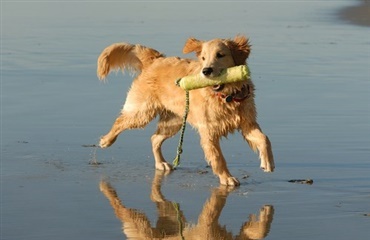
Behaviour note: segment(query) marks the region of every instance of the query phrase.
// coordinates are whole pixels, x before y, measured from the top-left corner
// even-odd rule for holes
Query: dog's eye
[[[225,56],[225,55],[221,53],[217,53],[216,56],[217,58],[221,58]]]
[[[200,58],[204,61],[205,59],[205,57]]]

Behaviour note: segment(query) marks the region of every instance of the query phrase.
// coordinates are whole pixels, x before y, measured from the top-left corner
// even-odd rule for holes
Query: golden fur
[[[196,52],[198,60],[167,57],[155,50],[144,46],[125,43],[114,44],[104,49],[98,59],[97,75],[101,80],[105,79],[111,70],[118,69],[128,69],[139,74],[133,82],[120,116],[116,120],[111,129],[100,141],[100,148],[106,148],[113,144],[120,133],[125,130],[144,127],[159,114],[159,121],[157,129],[151,139],[156,169],[163,170],[172,170],[171,165],[164,160],[161,150],[161,145],[167,139],[173,136],[180,130],[185,106],[185,92],[174,84],[175,80],[188,75],[200,73],[209,77],[216,76],[224,69],[229,67],[246,64],[246,60],[250,52],[250,46],[247,38],[243,36],[237,36],[233,39],[216,39],[209,41],[202,41],[192,38],[188,39],[183,49],[184,53]],[[221,137],[238,129],[254,151],[258,150],[261,161],[261,168],[267,172],[272,172],[274,168],[274,162],[270,142],[267,136],[263,134],[256,120],[256,110],[254,100],[254,84],[250,81],[226,84],[222,90],[216,93],[212,87],[204,88],[190,91],[190,110],[186,121],[199,131],[201,139],[201,145],[204,151],[206,159],[211,166],[215,175],[219,177],[221,185],[239,185],[239,181],[230,174],[220,147],[219,141]],[[246,83],[251,94],[246,100],[226,102],[220,95],[229,95],[241,90]]]
[[[227,240],[236,240],[263,239],[268,235],[273,220],[274,210],[273,206],[269,205],[262,206],[258,215],[253,214],[249,215],[249,220],[242,224],[238,235],[234,235],[224,226],[219,223],[218,220],[225,205],[230,190],[226,186],[222,186],[212,189],[210,198],[205,202],[196,223],[188,223],[178,204],[165,199],[161,191],[161,184],[164,173],[157,171],[152,183],[151,198],[156,205],[158,216],[156,223],[152,226],[147,216],[139,210],[128,208],[119,198],[116,191],[107,181],[100,181],[100,189],[105,196],[109,201],[114,211],[116,216],[122,223],[122,230],[128,239],[175,239],[184,239],[191,240],[195,239],[210,240],[222,239]]]

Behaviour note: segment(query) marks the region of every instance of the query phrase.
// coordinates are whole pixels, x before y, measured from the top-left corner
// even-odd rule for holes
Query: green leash
[[[183,152],[182,147],[184,136],[185,131],[186,127],[186,123],[189,110],[189,92],[190,91],[186,90],[186,94],[185,109],[183,117],[182,125],[181,130],[180,137],[177,149],[177,154],[174,160],[173,161],[173,166],[175,170],[176,168],[176,167],[180,165],[180,156],[182,153]]]
[[[175,209],[177,216],[177,220],[179,224],[179,233],[182,240],[184,240],[185,239],[183,235],[183,223],[181,219],[180,208],[179,209],[179,204],[175,202],[172,202],[173,205]]]

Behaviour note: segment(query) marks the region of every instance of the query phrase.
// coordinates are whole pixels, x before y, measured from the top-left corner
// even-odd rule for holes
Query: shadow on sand
[[[110,183],[104,180],[100,181],[100,190],[108,199],[117,217],[122,223],[122,229],[125,236],[129,239],[263,239],[268,235],[273,219],[274,211],[274,207],[270,205],[265,205],[261,207],[258,216],[252,213],[246,222],[242,223],[239,234],[235,236],[225,228],[227,226],[221,226],[218,221],[220,215],[226,203],[227,198],[232,189],[222,186],[212,189],[211,195],[204,204],[202,210],[199,215],[197,223],[188,223],[178,203],[173,202],[166,200],[161,191],[161,186],[164,175],[162,171],[156,171],[152,184],[151,191],[151,199],[156,205],[158,215],[156,225],[152,226],[148,218],[143,212],[138,209],[131,209],[125,206],[123,202],[119,198],[117,193]]]

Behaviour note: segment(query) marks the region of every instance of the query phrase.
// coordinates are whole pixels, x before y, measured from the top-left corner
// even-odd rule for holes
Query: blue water
[[[219,220],[235,236],[250,214],[257,213],[264,204],[274,205],[275,213],[267,239],[367,239],[370,235],[368,231],[370,204],[370,28],[348,24],[337,16],[338,10],[356,3],[352,1],[302,1],[190,2],[66,2],[2,1],[1,7],[1,239],[126,239],[121,226],[107,200],[99,190],[99,183],[102,178],[109,178],[124,203],[129,207],[146,213],[155,227],[157,211],[149,196],[154,174],[150,138],[155,129],[155,122],[145,129],[125,132],[110,149],[104,150],[82,147],[87,144],[96,144],[100,136],[106,133],[119,112],[133,78],[128,74],[111,74],[105,84],[98,82],[96,75],[96,60],[101,50],[112,43],[122,41],[147,45],[167,54],[185,57],[181,52],[184,43],[189,36],[205,40],[217,37],[230,38],[240,33],[249,36],[252,44],[252,52],[248,62],[256,88],[256,101],[261,128],[271,139],[277,169],[274,174],[264,174],[258,168],[258,159],[239,135],[235,134],[222,141],[222,147],[232,173],[241,180],[241,186],[230,193]],[[218,181],[206,167],[196,132],[188,128],[186,133],[181,168],[165,178],[161,189],[166,198],[179,203],[189,224],[195,224],[202,208]],[[164,143],[164,154],[169,160],[174,156],[178,137]],[[313,178],[314,185],[291,184],[287,180]],[[103,164],[97,166],[89,165],[93,159]],[[200,175],[199,170],[209,172]]]

